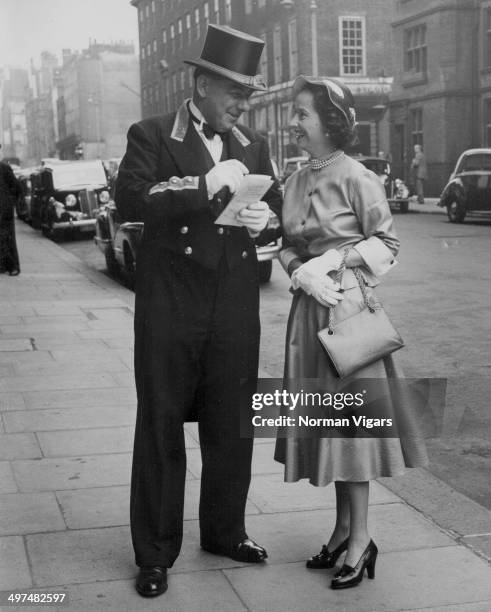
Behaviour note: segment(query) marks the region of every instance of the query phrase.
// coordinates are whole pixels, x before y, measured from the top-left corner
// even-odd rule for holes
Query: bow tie
[[[212,127],[212,126],[207,123],[203,122],[203,123],[193,114],[188,107],[188,111],[191,118],[198,126],[202,126],[202,130],[207,140],[212,140],[216,134],[223,140],[226,136],[226,132],[219,132]]]

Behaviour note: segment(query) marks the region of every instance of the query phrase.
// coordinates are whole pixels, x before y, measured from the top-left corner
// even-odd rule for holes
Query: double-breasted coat
[[[246,537],[244,522],[245,503],[250,480],[252,438],[241,438],[239,428],[240,380],[257,377],[259,334],[258,273],[255,244],[245,227],[219,227],[213,222],[227,201],[227,193],[222,190],[210,201],[204,176],[215,164],[191,121],[186,101],[174,115],[145,119],[129,129],[127,151],[120,166],[116,188],[116,204],[124,220],[144,220],[144,231],[136,265],[135,345],[135,374],[138,402],[131,490],[131,529],[137,564],[171,567],[179,552],[181,544],[186,461],[183,422],[192,418],[198,419],[202,459],[200,510],[201,544],[206,547],[230,547]],[[273,174],[266,140],[241,125],[225,134],[222,160],[234,158],[244,163],[251,173]],[[281,197],[276,181],[264,198],[275,212],[280,211]],[[272,239],[267,230],[259,238],[266,242]]]

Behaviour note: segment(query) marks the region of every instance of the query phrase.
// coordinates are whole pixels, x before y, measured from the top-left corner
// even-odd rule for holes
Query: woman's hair
[[[348,124],[345,117],[342,112],[333,105],[325,88],[317,85],[307,85],[304,89],[313,94],[313,107],[318,114],[322,124],[323,129],[328,133],[331,140],[336,147],[344,150],[356,142],[356,128],[354,122]]]

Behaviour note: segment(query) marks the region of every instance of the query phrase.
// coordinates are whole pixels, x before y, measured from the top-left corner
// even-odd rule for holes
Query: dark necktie
[[[223,141],[225,137],[227,132],[219,132],[215,130],[212,126],[204,122],[203,121],[202,128],[203,132],[206,138],[210,141],[217,133]],[[201,125],[201,121],[194,115],[188,107],[188,111],[191,118],[199,127]]]

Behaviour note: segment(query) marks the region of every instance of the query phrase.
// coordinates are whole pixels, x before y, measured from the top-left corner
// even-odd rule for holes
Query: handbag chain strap
[[[364,303],[371,313],[375,313],[375,310],[371,304],[366,289],[366,283],[359,268],[356,267],[351,269],[356,278],[362,294]],[[336,274],[335,281],[341,286],[342,279],[346,268],[346,262],[348,254],[352,247],[348,247],[344,251],[341,263]],[[331,306],[329,309],[328,322],[328,334],[331,335],[335,332],[333,330],[334,322],[334,311],[335,307]]]

